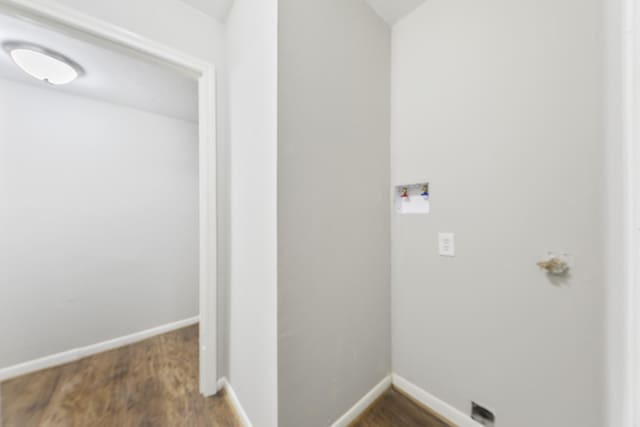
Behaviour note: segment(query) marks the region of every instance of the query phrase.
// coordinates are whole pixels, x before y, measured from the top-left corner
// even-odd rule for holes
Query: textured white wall
[[[1,80],[0,96],[7,107],[0,118],[0,183],[3,209],[1,258],[6,270],[0,290],[0,368],[48,355],[100,342],[198,315],[198,193],[197,124],[115,105]]]
[[[432,213],[426,216],[392,216],[392,325],[394,371],[468,414],[471,399],[496,410],[498,426],[603,427],[604,377],[603,171],[604,165],[602,86],[603,49],[602,26],[603,3],[599,0],[488,0],[431,0],[394,26],[392,48],[392,184],[431,181]],[[565,251],[575,256],[575,268],[568,282],[555,286],[534,265],[548,250]],[[437,232],[457,232],[457,258],[444,258],[437,255]]]
[[[231,287],[229,363],[229,379],[245,410],[256,427],[274,427],[278,426],[277,353],[277,80],[277,0],[237,0],[231,10],[227,24],[229,88],[230,98],[231,194]]]

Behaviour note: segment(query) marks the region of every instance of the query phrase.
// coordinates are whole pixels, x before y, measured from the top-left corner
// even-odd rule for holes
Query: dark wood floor
[[[142,342],[87,358],[74,363],[32,374],[9,381],[1,385],[3,427],[30,427],[35,426],[58,427],[95,427],[208,426],[241,427],[225,395],[203,398],[198,392],[198,327],[194,326],[149,339]]]
[[[426,409],[406,397],[401,393],[393,389],[390,389],[384,394],[355,421],[351,425],[351,427],[453,427],[455,426],[438,417]]]
[[[177,426],[192,427],[242,427],[224,393],[208,399],[203,397],[198,392],[198,327],[193,326],[146,340],[142,342],[87,358],[80,361],[17,378],[0,385],[2,427],[153,427]],[[382,396],[353,423],[351,427],[453,427],[395,390],[391,389]]]

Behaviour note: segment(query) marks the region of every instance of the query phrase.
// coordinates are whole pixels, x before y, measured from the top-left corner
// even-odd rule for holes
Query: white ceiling
[[[224,22],[231,7],[233,0],[181,0],[184,2],[206,14],[220,21],[220,22]]]
[[[410,13],[425,2],[427,0],[366,0],[369,5],[390,25],[393,25],[402,18]]]
[[[380,16],[391,26],[399,20],[410,13],[427,0],[365,0],[374,10]],[[218,20],[224,22],[233,3],[233,0],[181,0],[185,3]]]
[[[193,75],[176,67],[156,61],[99,40],[91,40],[85,36],[81,38],[78,34],[58,32],[35,23],[25,21],[15,17],[0,14],[0,44],[9,41],[23,41],[38,44],[60,53],[74,60],[84,68],[86,74],[70,84],[62,86],[53,86],[30,77],[17,67],[5,51],[0,48],[0,77],[14,81],[71,94],[118,104],[172,117],[196,122],[198,113],[197,81]]]

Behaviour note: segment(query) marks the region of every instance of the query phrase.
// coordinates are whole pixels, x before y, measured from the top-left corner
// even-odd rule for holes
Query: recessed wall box
[[[399,185],[394,188],[394,200],[397,212],[403,214],[426,214],[430,212],[430,202],[429,183],[420,183],[416,184]]]

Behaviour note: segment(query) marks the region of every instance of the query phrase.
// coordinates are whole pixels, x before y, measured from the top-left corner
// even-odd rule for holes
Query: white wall
[[[602,17],[603,7],[601,0],[487,0],[431,0],[394,27],[392,47],[392,184],[431,181],[432,213],[426,216],[392,216],[392,326],[394,371],[468,414],[471,399],[495,409],[498,426],[603,427],[604,384],[603,157],[602,71],[603,63]],[[570,252],[575,258],[575,269],[566,283],[553,284],[534,265],[549,250]],[[443,258],[437,255],[437,232],[457,232],[457,258]]]
[[[277,0],[236,0],[227,21],[228,65],[230,104],[231,187],[231,285],[229,365],[229,379],[245,410],[256,427],[274,427],[278,425],[277,354],[277,107]]]
[[[221,23],[179,0],[112,0],[108,1],[94,0],[29,0],[30,3],[49,5],[60,5],[104,21],[132,32],[140,36],[163,44],[200,58],[216,63],[221,63],[224,56],[224,27]],[[24,0],[8,0],[20,3]]]
[[[0,158],[2,206],[2,259],[7,269],[0,290],[0,368],[48,355],[100,342],[198,315],[198,185],[197,124],[44,89],[0,80],[0,97],[8,107],[0,118]]]
[[[388,208],[390,99],[390,29],[363,0],[279,0],[278,205],[278,337],[279,427],[319,427],[331,425],[386,376],[390,373],[390,221]]]
[[[632,41],[632,33],[627,30],[638,23],[626,19],[632,10],[626,8],[633,3],[625,0],[606,1],[606,72],[605,76],[607,124],[605,159],[605,207],[606,244],[607,322],[607,385],[606,392],[607,414],[605,425],[612,427],[629,427],[634,425],[631,416],[633,403],[626,387],[633,382],[626,357],[631,353],[627,347],[629,308],[633,300],[631,290],[626,288],[630,265],[625,242],[633,232],[628,221],[626,186],[632,183],[627,182],[627,162],[634,160],[628,159],[625,145],[629,123],[625,114],[633,95],[629,89],[626,75],[631,59],[626,57],[627,44]]]

